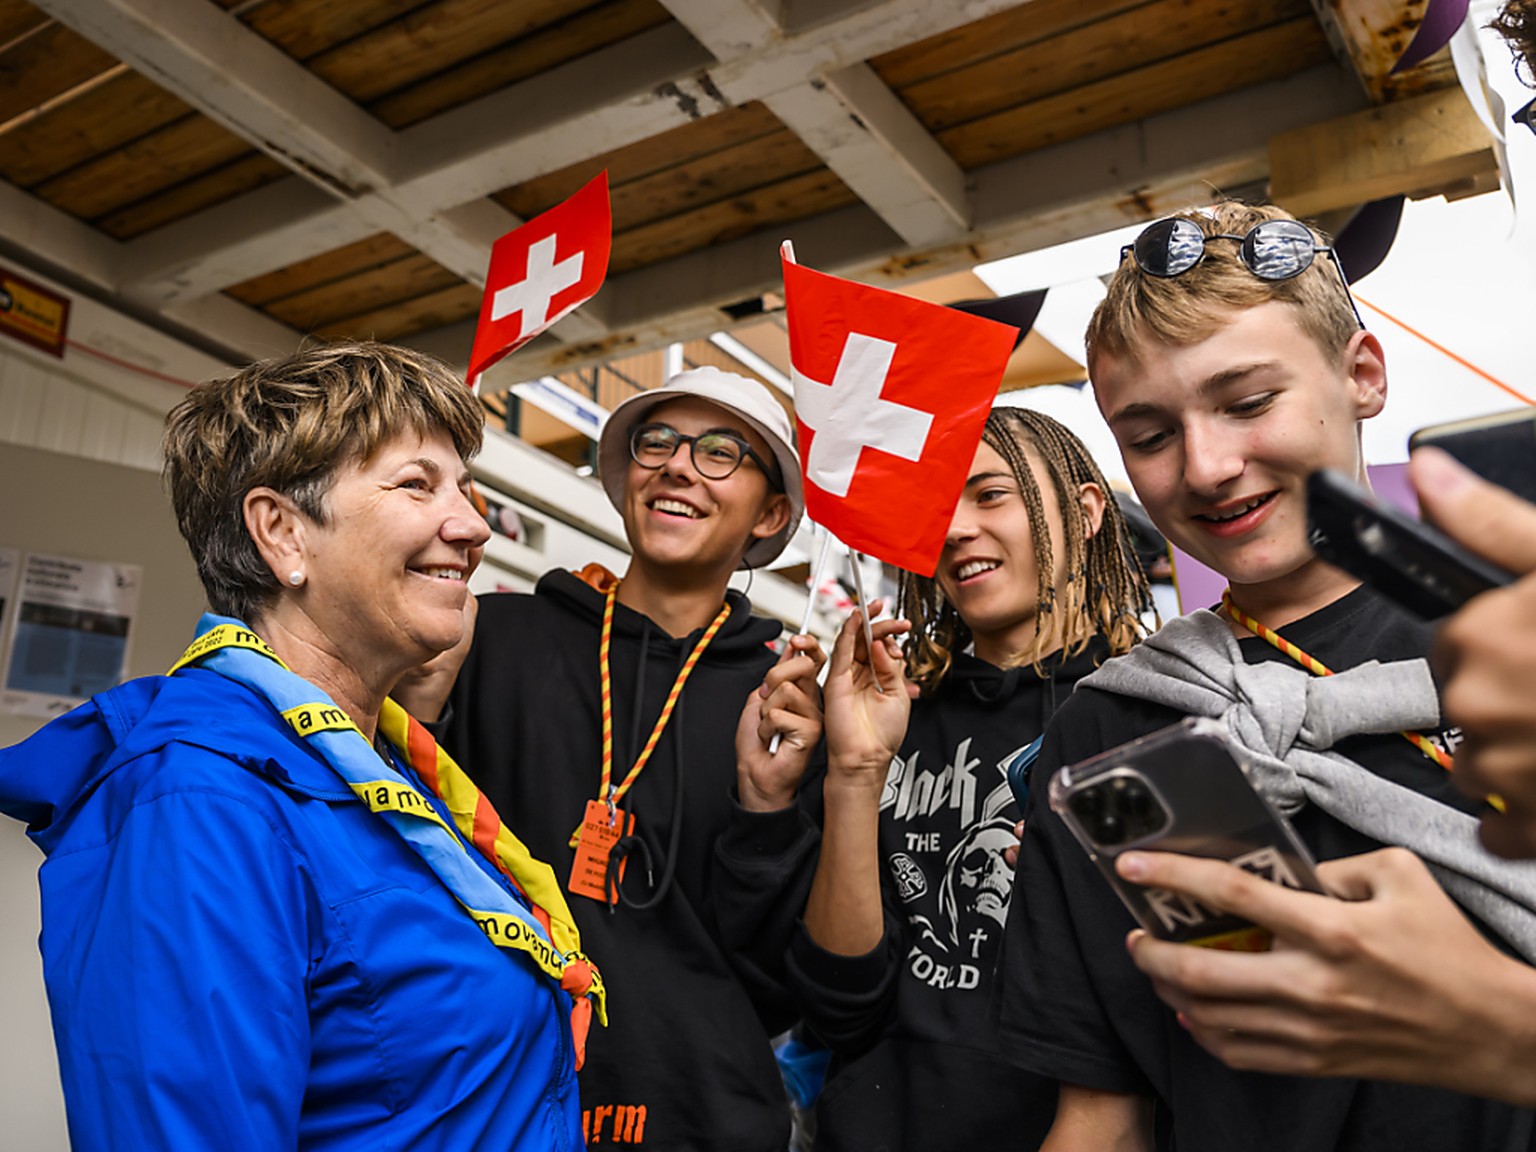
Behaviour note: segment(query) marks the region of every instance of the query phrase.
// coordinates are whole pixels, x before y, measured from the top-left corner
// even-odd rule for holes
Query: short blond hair
[[[1188,346],[1210,337],[1227,323],[1230,314],[1276,300],[1292,307],[1300,326],[1318,345],[1331,362],[1338,362],[1360,325],[1342,276],[1330,257],[1320,253],[1300,276],[1270,281],[1259,278],[1242,264],[1235,241],[1220,241],[1206,245],[1204,257],[1195,267],[1178,276],[1163,278],[1142,272],[1130,254],[1123,259],[1091,319],[1086,335],[1087,364],[1091,377],[1096,359],[1100,354],[1135,357],[1137,343],[1147,340],[1174,347]],[[1296,219],[1280,208],[1227,201],[1208,209],[1189,209],[1175,215],[1194,222],[1205,236],[1242,236],[1263,221]],[[1327,236],[1311,228],[1317,246],[1330,245]]]
[[[287,357],[254,362],[230,377],[211,380],[195,388],[168,415],[163,443],[164,475],[180,531],[190,547],[212,611],[250,622],[274,602],[280,587],[245,528],[243,503],[250,490],[265,485],[285,495],[316,523],[327,523],[326,497],[341,467],[370,460],[379,449],[401,435],[446,432],[464,462],[479,452],[485,416],[478,400],[449,366],[425,354],[374,342],[345,342],[314,347]]]

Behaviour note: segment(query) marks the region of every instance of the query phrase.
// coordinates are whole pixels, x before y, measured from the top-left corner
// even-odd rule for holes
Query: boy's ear
[[[1346,368],[1353,387],[1357,419],[1368,419],[1382,412],[1386,399],[1387,381],[1384,351],[1378,338],[1367,330],[1355,334],[1347,347],[1345,355]]]
[[[752,539],[765,539],[774,535],[783,529],[789,521],[791,513],[791,506],[788,496],[782,493],[772,493],[763,506],[758,519],[751,532]]]
[[[1093,538],[1101,528],[1107,499],[1105,491],[1096,482],[1082,482],[1078,488],[1078,497],[1082,507],[1084,516],[1084,540]]]

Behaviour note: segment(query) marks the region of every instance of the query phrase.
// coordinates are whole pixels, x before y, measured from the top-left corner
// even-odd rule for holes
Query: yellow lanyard
[[[1316,675],[1324,677],[1334,675],[1333,671],[1291,642],[1236,607],[1229,589],[1225,589],[1222,598],[1222,607],[1230,617]],[[1453,757],[1420,733],[1403,731],[1399,734],[1416,746],[1424,755],[1437,763],[1448,771],[1453,770]]]
[[[611,785],[614,756],[611,669],[610,660],[612,621],[620,582],[616,581],[609,587],[606,595],[600,642],[601,699],[603,734],[603,753],[599,799],[613,806],[620,802],[639,776],[653,752],[674,710],[685,684],[702,655],[730,614],[730,604],[725,604],[695,645],[680,670],[648,739],[631,769],[617,788]]]

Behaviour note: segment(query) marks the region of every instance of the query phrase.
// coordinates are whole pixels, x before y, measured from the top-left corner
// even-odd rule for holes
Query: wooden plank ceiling
[[[778,240],[795,236],[802,261],[881,283],[911,280],[1150,216],[1217,188],[1263,192],[1266,140],[1367,106],[1455,84],[1445,52],[1385,88],[1331,42],[1307,0],[521,0],[0,0],[0,235],[9,254],[233,358],[270,354],[311,335],[410,341],[461,363],[467,356],[490,241],[608,169],[616,228],[609,285],[595,301],[497,370],[507,383],[750,322],[772,305]]]

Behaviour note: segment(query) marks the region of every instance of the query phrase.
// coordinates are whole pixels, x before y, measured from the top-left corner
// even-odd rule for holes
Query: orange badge
[[[568,887],[570,893],[607,903],[606,879],[611,851],[622,836],[633,832],[634,817],[614,808],[612,816],[607,802],[598,799],[587,802],[584,820],[579,832]],[[619,864],[619,880],[623,877],[624,861]]]

